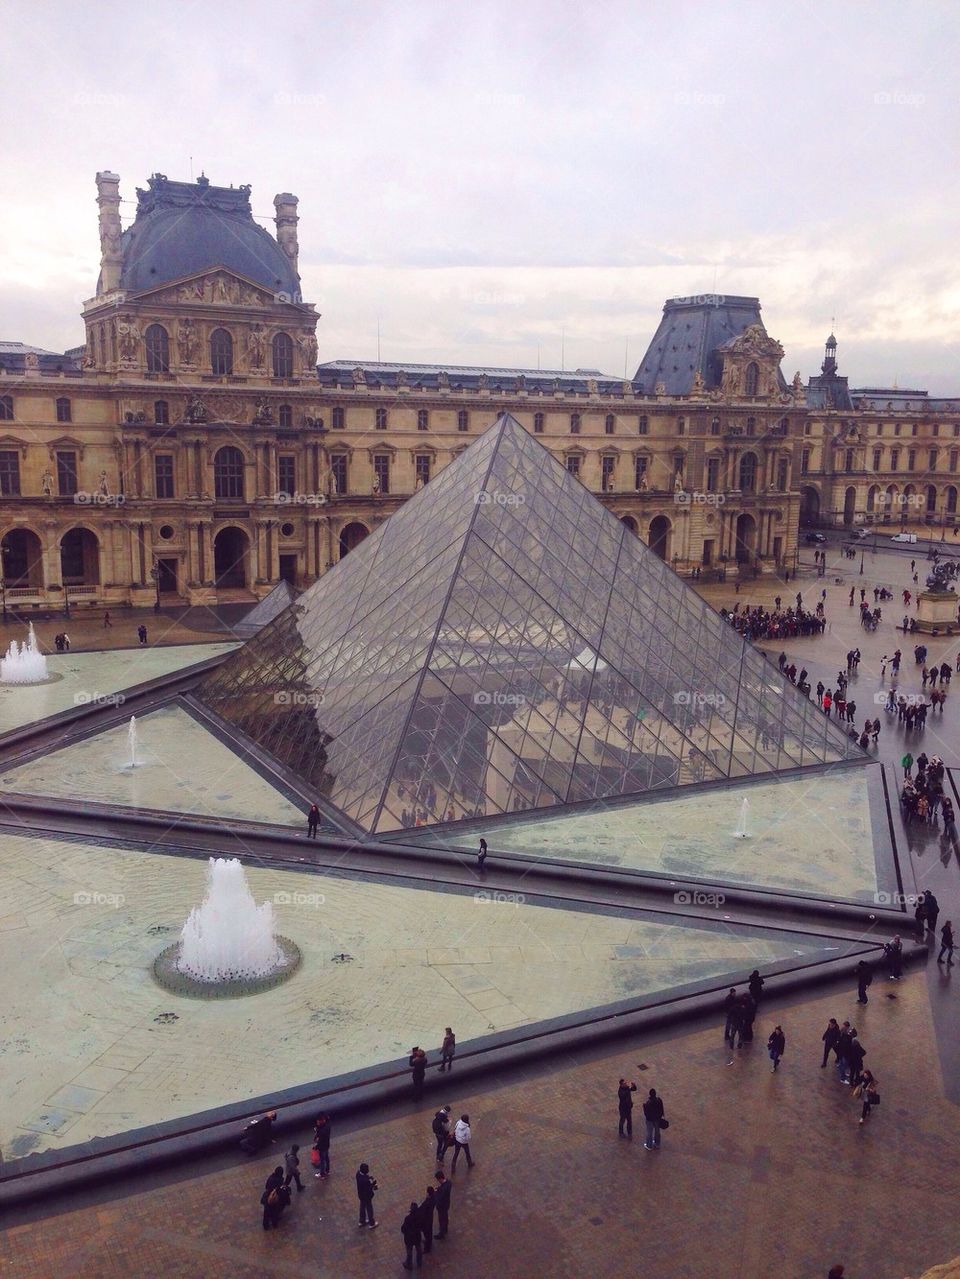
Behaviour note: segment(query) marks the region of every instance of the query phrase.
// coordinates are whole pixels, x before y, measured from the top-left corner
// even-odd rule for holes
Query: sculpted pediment
[[[151,301],[171,305],[221,305],[243,307],[276,307],[277,297],[261,286],[224,267],[216,267],[181,279],[173,283],[167,283],[154,290],[145,290],[134,295],[138,301]]]
[[[784,357],[784,350],[781,344],[770,336],[759,323],[748,326],[742,333],[722,344],[719,349],[725,356],[730,355],[744,359],[774,359],[779,363]]]

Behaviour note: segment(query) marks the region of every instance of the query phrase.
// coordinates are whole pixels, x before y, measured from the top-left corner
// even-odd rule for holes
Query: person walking
[[[299,1145],[294,1144],[285,1155],[285,1175],[284,1186],[289,1188],[291,1181],[295,1182],[299,1193],[305,1189],[300,1177],[299,1164]]]
[[[885,948],[889,968],[888,979],[893,980],[900,980],[902,976],[902,964],[903,948],[901,939],[898,934]]]
[[[146,626],[142,624],[140,624],[137,629],[139,644],[142,646],[147,644],[148,634]]]
[[[855,973],[857,980],[858,998],[857,1003],[864,1004],[868,1003],[867,989],[872,981],[872,967],[864,960],[860,960],[856,966]]]
[[[909,778],[911,775],[911,771],[914,761],[910,751],[904,754],[901,760],[901,766],[903,769],[905,777]]]
[[[441,1048],[441,1063],[439,1069],[441,1073],[448,1069],[452,1070],[452,1066],[456,1048],[456,1041],[454,1033],[449,1026],[445,1028],[445,1032]]]
[[[468,1170],[473,1168],[475,1162],[472,1158],[470,1147],[471,1135],[471,1128],[468,1114],[463,1114],[457,1122],[454,1131],[454,1151],[451,1168],[451,1172],[455,1172],[457,1163],[461,1150],[465,1152]]]
[[[781,1026],[777,1025],[769,1037],[767,1045],[770,1058],[773,1063],[772,1070],[775,1073],[778,1069],[779,1063],[785,1050],[785,1036]]]
[[[425,1255],[432,1252],[434,1217],[436,1202],[436,1194],[434,1186],[430,1185],[426,1189],[425,1199],[419,1204],[418,1215],[422,1238],[422,1250]]]
[[[62,638],[63,646],[65,651],[69,652],[70,650],[71,643],[69,635],[65,632],[62,632]]]
[[[443,1165],[446,1151],[451,1143],[449,1129],[449,1119],[451,1108],[448,1104],[436,1112],[432,1121],[432,1131],[436,1141],[436,1163]]]
[[[724,1000],[722,1007],[725,1016],[724,1041],[729,1043],[733,1048],[738,1017],[738,996],[735,988],[731,988]]]
[[[316,804],[312,804],[308,813],[308,837],[312,839],[316,837],[320,820],[320,810]]]
[[[938,900],[930,889],[925,890],[925,917],[928,929],[931,935],[935,936],[938,917],[940,909]]]
[[[104,613],[103,623],[104,629],[112,629],[112,623],[110,619],[110,614],[107,609]]]
[[[370,1175],[368,1163],[362,1162],[359,1167],[356,1176],[357,1193],[359,1202],[359,1228],[366,1226],[371,1229],[376,1227],[379,1223],[374,1217],[373,1202],[377,1187],[377,1181]]]
[[[330,1175],[330,1155],[331,1123],[330,1114],[323,1113],[315,1120],[314,1135],[314,1149],[318,1152],[317,1171],[314,1177],[325,1178]]]
[[[856,1030],[853,1030],[848,1049],[848,1076],[846,1080],[850,1085],[856,1086],[861,1082],[863,1071],[863,1062],[867,1051],[859,1040]]]
[[[661,1140],[661,1127],[664,1116],[664,1108],[662,1100],[657,1094],[655,1089],[650,1089],[647,1100],[643,1104],[643,1109],[646,1130],[644,1146],[647,1150],[659,1149]]]
[[[632,1093],[637,1091],[637,1086],[635,1082],[628,1083],[622,1076],[619,1081],[618,1094],[619,1124],[618,1133],[620,1137],[632,1138],[632,1116],[633,1102]]]
[[[861,1116],[859,1122],[862,1126],[871,1114],[874,1107],[880,1104],[880,1096],[877,1082],[871,1075],[869,1079],[863,1086]]]
[[[914,914],[918,940],[922,941],[924,936],[926,919],[926,897],[925,893],[921,892],[917,899]]]
[[[405,1259],[402,1264],[404,1269],[409,1270],[413,1268],[412,1258],[415,1250],[417,1259],[416,1264],[419,1269],[422,1265],[422,1250],[419,1207],[416,1201],[411,1201],[407,1215],[404,1218],[401,1225],[401,1232],[406,1251]]]
[[[422,1095],[428,1060],[426,1053],[421,1047],[415,1046],[412,1050],[408,1063],[411,1069],[411,1074],[414,1098],[419,1099]]]
[[[821,1068],[826,1068],[830,1051],[834,1051],[835,1057],[839,1057],[838,1050],[841,1033],[840,1027],[835,1018],[830,1018],[826,1029],[821,1037],[824,1047]]]
[[[488,852],[487,840],[481,837],[479,843],[479,847],[477,857],[477,869],[483,871]]]
[[[277,1166],[271,1174],[267,1177],[260,1200],[263,1209],[262,1224],[265,1231],[272,1226],[276,1228],[285,1205],[283,1192],[284,1171],[281,1166]]]
[[[437,1171],[434,1175],[437,1185],[435,1199],[435,1204],[439,1227],[436,1239],[441,1240],[446,1237],[449,1227],[449,1213],[452,1194],[452,1182],[447,1179],[442,1171]]]
[[[763,992],[763,988],[765,983],[758,970],[754,969],[750,975],[748,981],[748,986],[749,992],[755,1003],[759,1005]]]
[[[856,1034],[856,1030],[849,1021],[844,1021],[840,1028],[840,1035],[836,1050],[836,1064],[841,1082],[846,1082],[846,1074],[849,1067],[850,1057],[850,1046]]]
[[[947,965],[952,967],[953,963],[952,957],[954,950],[954,937],[952,927],[952,922],[947,920],[941,929],[941,946],[937,961],[938,964],[943,963],[943,957],[946,952],[947,955]]]

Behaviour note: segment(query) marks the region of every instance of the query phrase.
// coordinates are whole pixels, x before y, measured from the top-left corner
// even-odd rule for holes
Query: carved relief
[[[118,351],[121,363],[131,365],[137,362],[141,334],[136,322],[130,317],[122,317],[115,320],[115,332]]]
[[[318,354],[318,345],[316,337],[311,332],[307,332],[298,337],[298,344],[300,348],[303,362],[303,366],[305,370],[311,370],[316,366]]]
[[[198,335],[192,320],[188,318],[180,321],[177,334],[177,344],[180,364],[186,366],[193,366],[196,362],[199,344]]]
[[[258,369],[264,366],[266,343],[266,335],[263,325],[256,323],[251,326],[247,342],[247,355],[249,367]]]

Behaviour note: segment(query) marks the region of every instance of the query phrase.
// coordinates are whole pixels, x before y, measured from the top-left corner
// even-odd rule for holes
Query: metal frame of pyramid
[[[795,688],[507,413],[335,568],[196,687],[195,696],[230,731],[244,735],[366,833],[470,819],[848,761],[867,762],[858,745]]]

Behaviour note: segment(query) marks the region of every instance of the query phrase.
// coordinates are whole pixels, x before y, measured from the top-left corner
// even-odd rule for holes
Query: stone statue
[[[204,280],[195,280],[180,286],[179,292],[181,301],[185,302],[200,301],[204,300]]]
[[[684,490],[682,468],[682,463],[681,466],[675,473],[674,484],[674,493],[682,493]]]
[[[589,378],[587,381],[587,390],[589,394],[594,395],[598,394],[598,385],[597,380],[593,378]]]
[[[666,388],[665,384],[662,380],[655,383],[655,395],[659,397],[666,395]]]
[[[396,385],[399,387],[408,385],[408,378],[405,370],[402,369],[397,371],[396,376]]]
[[[692,386],[692,391],[697,394],[702,393],[705,385],[704,379],[701,371],[698,367],[695,371]]]
[[[250,368],[263,368],[266,342],[264,327],[259,323],[255,323],[251,327],[247,343],[247,351]]]
[[[188,318],[181,321],[178,328],[177,339],[179,358],[181,365],[193,365],[196,359],[198,344],[198,338],[193,321]]]
[[[642,494],[648,491],[648,481],[646,472],[641,473],[638,489]]]
[[[192,396],[188,402],[185,413],[185,420],[191,424],[200,424],[207,422],[207,411],[202,401],[196,396]]]
[[[118,347],[121,361],[126,362],[134,362],[137,358],[139,349],[140,331],[134,320],[120,318],[116,322],[116,331]]]
[[[365,385],[366,383],[365,373],[363,369],[358,367],[353,370],[352,377],[355,385]]]
[[[102,496],[107,496],[109,491],[108,486],[107,472],[103,469],[100,473],[98,484],[98,494]]]
[[[524,374],[520,373],[517,377],[516,382],[516,391],[524,391],[526,387],[526,379]]]
[[[450,386],[449,376],[445,371],[441,370],[438,374],[438,387],[446,388]]]
[[[227,302],[231,301],[230,289],[227,280],[222,276],[216,276],[213,282],[212,290],[213,300],[221,302]]]
[[[273,425],[273,416],[269,405],[263,401],[258,401],[256,405],[253,420],[254,425]]]
[[[330,465],[328,455],[325,447],[321,447],[318,451],[318,472],[317,493],[322,496],[332,496],[335,492],[332,469]]]
[[[41,491],[44,496],[53,497],[53,476],[50,470],[46,469],[41,476]]]
[[[307,333],[300,336],[298,340],[302,355],[303,365],[306,370],[314,369],[317,363],[318,351],[318,344],[315,336],[311,333]]]

